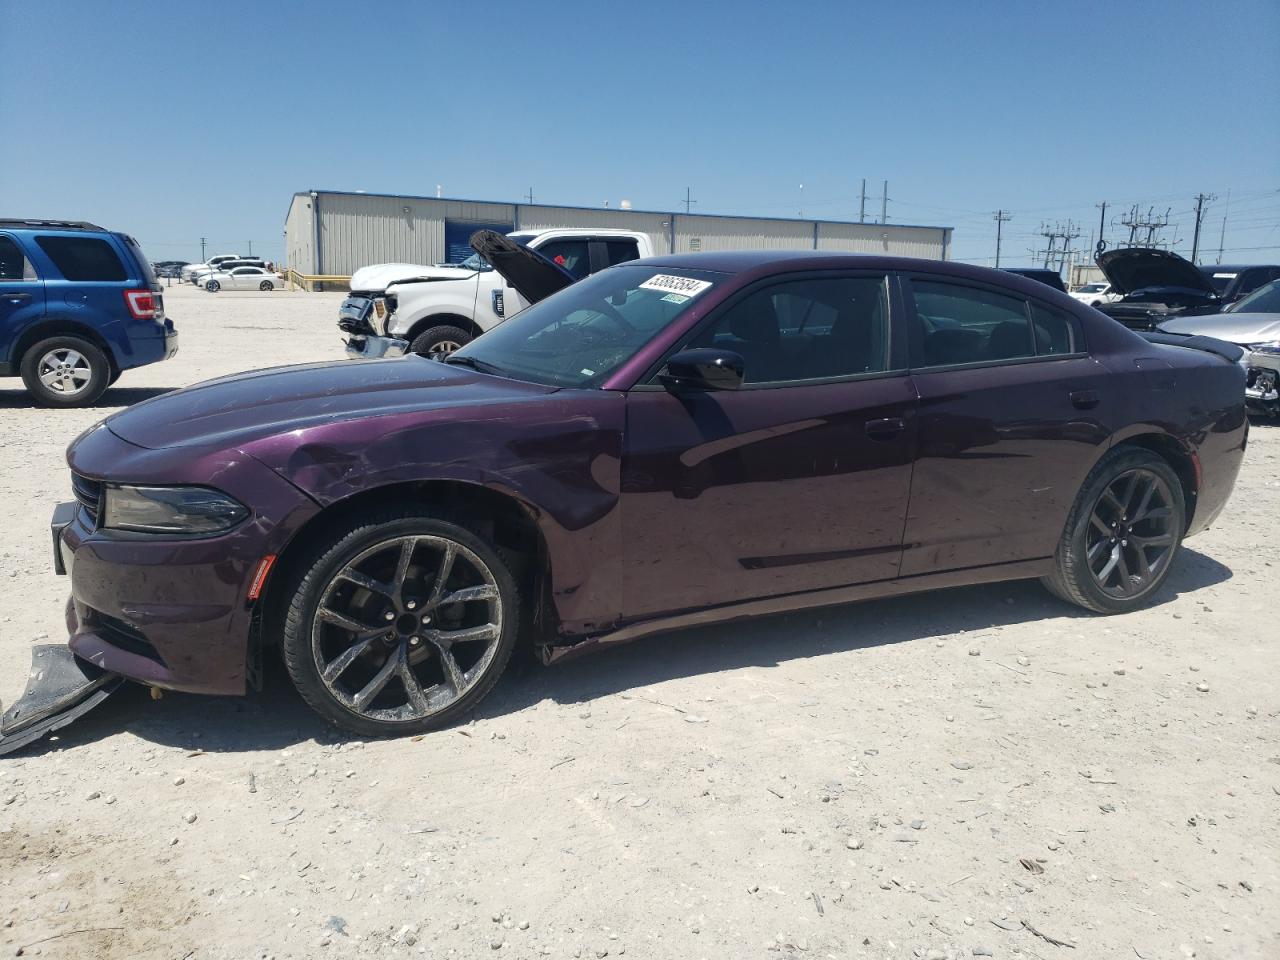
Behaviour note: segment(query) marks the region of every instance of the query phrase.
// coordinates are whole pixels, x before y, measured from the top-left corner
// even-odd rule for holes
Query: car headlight
[[[1280,354],[1280,340],[1273,341],[1257,343],[1248,345],[1247,349],[1254,353],[1276,354]]]
[[[172,487],[116,485],[106,487],[102,526],[109,529],[148,533],[190,535],[207,535],[229,530],[249,515],[248,509],[232,498],[216,490],[200,487]]]

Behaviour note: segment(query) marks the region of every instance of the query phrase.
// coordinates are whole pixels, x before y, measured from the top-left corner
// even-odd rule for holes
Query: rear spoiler
[[[1232,363],[1238,363],[1245,354],[1245,350],[1237,345],[1215,338],[1199,335],[1189,336],[1156,332],[1135,332],[1150,343],[1176,346],[1199,350],[1216,355]]]

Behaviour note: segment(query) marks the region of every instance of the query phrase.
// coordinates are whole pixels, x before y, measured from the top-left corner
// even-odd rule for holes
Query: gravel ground
[[[0,761],[0,953],[76,957],[390,957],[897,958],[901,957],[1280,958],[1280,658],[1274,633],[1280,504],[1280,428],[1256,422],[1234,499],[1215,529],[1190,541],[1156,607],[1120,619],[1085,616],[1027,583],[968,588],[684,632],[505,678],[468,725],[396,743],[346,741],[311,716],[276,669],[260,696],[224,700],[168,695],[156,702],[132,687],[43,746]],[[78,432],[111,410],[167,389],[253,366],[339,357],[334,295],[205,293],[177,287],[167,297],[184,339],[177,359],[127,374],[94,411],[40,411],[8,380],[0,392],[0,524],[0,699],[20,694],[33,641],[61,638],[66,583],[52,574],[47,522],[54,504],[70,495],[62,450]]]

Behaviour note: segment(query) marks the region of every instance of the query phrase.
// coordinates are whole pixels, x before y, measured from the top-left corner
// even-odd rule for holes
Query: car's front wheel
[[[496,548],[466,518],[415,504],[375,511],[345,524],[312,554],[293,587],[283,633],[283,652],[287,670],[304,700],[326,719],[355,735],[377,737],[415,734],[449,724],[470,710],[491,690],[508,662],[520,628],[519,597],[512,571]]]
[[[415,337],[410,346],[410,352],[429,357],[443,358],[470,342],[472,338],[466,331],[452,325],[441,325],[429,329]]]
[[[40,405],[51,407],[74,407],[88,405],[97,400],[107,388],[112,380],[111,366],[103,352],[91,342],[76,336],[58,336],[36,343],[25,352],[20,364],[20,373],[28,391]]]
[[[1076,500],[1056,552],[1054,571],[1041,582],[1058,597],[1099,613],[1117,613],[1130,611],[1148,603],[1168,576],[1185,530],[1185,499],[1180,479],[1166,460],[1143,448],[1120,446],[1105,455],[1086,480]]]
[[[217,292],[220,288],[220,282],[213,280],[209,280],[206,285],[206,290],[209,292]]]

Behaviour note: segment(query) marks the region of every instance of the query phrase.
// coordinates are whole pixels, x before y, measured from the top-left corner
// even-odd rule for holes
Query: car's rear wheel
[[[270,291],[274,289],[274,284],[270,281],[264,281],[260,283],[259,289],[262,291]]]
[[[1121,446],[1104,456],[1086,480],[1076,500],[1056,552],[1054,572],[1042,581],[1051,592],[1063,599],[1098,613],[1119,613],[1135,609],[1149,602],[1169,575],[1185,528],[1185,499],[1180,479],[1166,460],[1145,449]]]
[[[306,702],[333,724],[359,736],[400,736],[439,728],[464,715],[487,694],[506,667],[520,629],[519,596],[514,577],[500,553],[463,518],[414,504],[371,513],[346,524],[313,553],[293,591],[283,630],[283,657],[293,682]]]
[[[74,407],[87,405],[96,401],[111,383],[111,367],[102,351],[92,343],[82,338],[73,336],[59,336],[40,341],[27,350],[20,363],[20,373],[28,391],[39,404],[51,407]]]
[[[220,288],[220,283],[215,280],[209,280],[206,285],[206,290],[209,292],[217,292]]]
[[[452,325],[441,325],[429,329],[414,338],[410,346],[410,352],[425,356],[443,358],[470,342],[473,337],[465,331]]]

